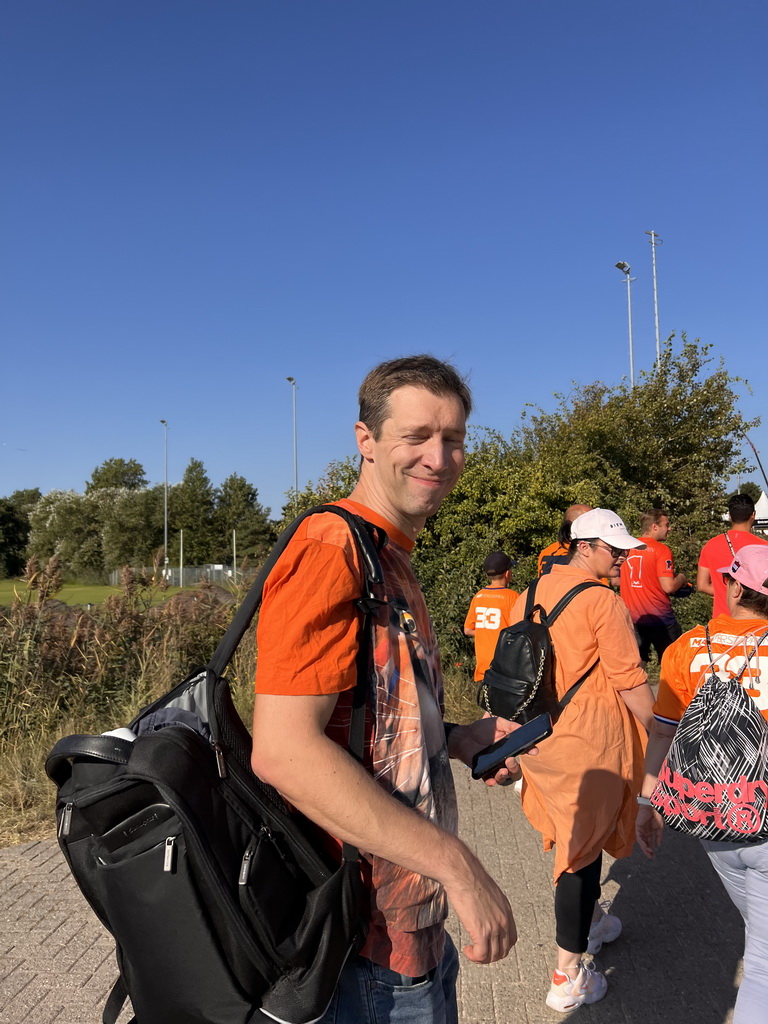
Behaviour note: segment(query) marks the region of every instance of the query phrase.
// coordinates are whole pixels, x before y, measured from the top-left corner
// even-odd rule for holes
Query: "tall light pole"
[[[634,369],[633,346],[632,321],[631,300],[631,282],[636,279],[630,277],[630,264],[620,261],[614,265],[625,275],[627,287],[628,317],[629,350],[631,387],[634,388]]]
[[[164,554],[164,579],[167,580],[169,559],[168,554],[168,422],[164,419],[159,420],[164,428],[164,546],[163,550]]]
[[[663,244],[663,240],[653,231],[644,232],[650,236],[650,243],[652,247],[652,261],[653,283],[655,322],[656,352],[657,365],[660,361],[660,337],[656,268],[656,257],[655,252],[657,244]]]
[[[295,511],[298,507],[298,481],[297,458],[297,430],[296,407],[296,393],[297,385],[294,377],[289,376],[285,379],[291,384],[292,390],[293,426],[293,454],[294,476],[294,505]]]

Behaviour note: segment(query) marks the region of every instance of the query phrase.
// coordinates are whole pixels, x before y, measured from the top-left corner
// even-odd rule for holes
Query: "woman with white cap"
[[[764,718],[768,717],[768,545],[756,544],[740,548],[731,563],[720,570],[725,584],[728,611],[680,636],[663,654],[658,695],[653,709],[654,719],[646,757],[646,775],[638,802],[637,837],[640,847],[651,858],[661,843],[663,820],[650,801],[662,765],[684,713],[699,688],[712,672],[724,680],[741,678],[742,685]],[[735,1005],[733,1024],[758,1024],[768,1018],[768,842],[735,842],[700,840],[734,904],[742,914],[746,927],[743,979]]]
[[[591,587],[575,596],[549,629],[555,649],[555,673],[558,699],[586,672],[586,679],[557,721],[552,736],[539,744],[539,756],[522,759],[522,807],[531,824],[542,834],[545,849],[555,848],[555,916],[558,962],[546,1000],[548,1007],[567,1013],[586,1003],[593,1003],[605,996],[607,981],[582,954],[596,954],[605,942],[613,941],[621,933],[621,922],[613,914],[604,914],[599,902],[603,849],[616,858],[630,855],[633,846],[637,796],[642,782],[645,735],[651,724],[653,698],[641,663],[629,612],[616,593],[609,586]],[[597,508],[582,514],[572,524],[568,564],[557,565],[537,582],[536,603],[549,612],[568,590],[582,582],[606,579],[623,561],[629,548],[642,547],[642,541],[630,536],[621,518],[610,510]],[[513,610],[512,621],[524,618],[526,595],[522,594]]]

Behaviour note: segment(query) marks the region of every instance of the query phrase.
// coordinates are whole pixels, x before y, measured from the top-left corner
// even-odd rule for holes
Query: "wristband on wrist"
[[[649,798],[641,795],[637,795],[637,801],[638,805],[652,807],[653,805]]]

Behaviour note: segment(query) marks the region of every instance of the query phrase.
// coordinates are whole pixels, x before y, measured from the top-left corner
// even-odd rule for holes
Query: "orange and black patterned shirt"
[[[437,642],[427,608],[409,561],[413,543],[390,523],[356,502],[345,500],[337,503],[387,532],[389,541],[380,553],[386,601],[375,619],[374,662],[366,716],[366,767],[381,786],[428,819],[454,834],[457,830],[457,806],[444,735],[442,678]],[[361,575],[356,548],[346,524],[338,516],[317,514],[302,522],[265,585],[258,627],[257,693],[306,695],[340,693],[340,698],[325,732],[343,747],[348,744],[352,692],[356,682],[357,633],[360,619],[354,603],[360,597]],[[399,973],[418,978],[433,968],[442,958],[447,899],[441,884],[364,851],[371,898],[371,925],[362,955]]]

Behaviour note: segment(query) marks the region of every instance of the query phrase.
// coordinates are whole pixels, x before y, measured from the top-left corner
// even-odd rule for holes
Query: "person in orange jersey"
[[[670,531],[669,518],[664,510],[652,509],[641,516],[641,539],[645,546],[629,552],[620,572],[620,591],[622,599],[629,609],[638,639],[641,661],[646,665],[653,645],[660,661],[665,650],[682,632],[671,605],[670,598],[689,582],[684,574],[675,572],[672,552],[664,542]]]
[[[663,820],[650,803],[660,769],[684,713],[700,686],[713,670],[722,679],[734,678],[746,663],[742,684],[764,718],[768,717],[768,545],[752,544],[743,546],[726,566],[719,569],[726,590],[727,612],[712,618],[708,625],[712,655],[711,664],[704,626],[698,626],[682,635],[665,652],[661,663],[660,682],[654,710],[654,721],[646,755],[644,783],[638,801],[640,805],[636,824],[638,844],[651,859],[662,841]],[[768,996],[768,841],[746,843],[700,840],[729,895],[746,923],[746,942],[743,960],[744,973],[734,1009],[733,1024],[756,1024],[766,1019]]]
[[[497,551],[490,554],[483,563],[483,569],[489,577],[489,583],[473,596],[464,624],[464,634],[474,637],[476,664],[474,678],[477,683],[481,681],[492,660],[500,631],[511,624],[510,612],[519,594],[509,587],[511,560],[504,552]]]

